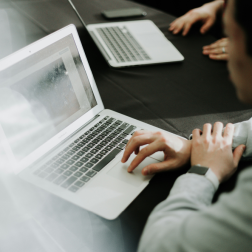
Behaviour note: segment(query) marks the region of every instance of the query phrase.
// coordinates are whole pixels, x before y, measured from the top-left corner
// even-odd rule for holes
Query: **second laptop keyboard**
[[[97,30],[99,34],[110,50],[118,62],[127,62],[138,61],[149,60],[151,59],[144,49],[142,47],[136,40],[126,27],[122,27],[122,28],[115,26],[113,27],[97,28]]]
[[[53,183],[73,192],[77,191],[107,165],[111,161],[115,158],[118,153],[124,149],[128,141],[126,137],[132,133],[137,127],[108,116],[107,116],[70,144],[62,151],[55,156],[44,165],[38,169],[35,170],[34,174]]]

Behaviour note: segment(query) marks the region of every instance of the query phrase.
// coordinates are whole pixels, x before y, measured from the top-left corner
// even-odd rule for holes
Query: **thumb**
[[[214,23],[214,20],[212,19],[208,19],[201,28],[200,31],[202,34],[205,34],[211,27]]]
[[[236,147],[233,153],[233,158],[235,167],[237,167],[240,160],[246,148],[246,146],[244,145],[238,145],[240,146]]]

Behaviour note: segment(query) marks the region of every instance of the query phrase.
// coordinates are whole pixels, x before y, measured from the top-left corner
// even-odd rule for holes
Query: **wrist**
[[[220,182],[218,178],[214,172],[212,171],[210,167],[200,166],[202,165],[198,164],[193,166],[188,170],[188,173],[192,173],[203,176],[210,181],[213,185],[216,191],[218,189]]]

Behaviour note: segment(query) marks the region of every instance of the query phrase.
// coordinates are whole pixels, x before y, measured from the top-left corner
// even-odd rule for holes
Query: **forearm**
[[[247,158],[252,158],[252,117],[250,120],[244,121],[240,123],[235,124],[235,129],[233,139],[233,143],[232,145],[233,149],[240,145],[240,144],[244,144],[246,147],[246,149],[243,155],[243,158],[249,159]]]
[[[147,252],[156,251],[172,251],[176,252],[183,251],[181,247],[181,241],[183,234],[183,230],[182,226],[185,219],[190,218],[189,216],[198,211],[204,210],[211,204],[215,189],[212,183],[207,179],[205,177],[194,174],[185,174],[177,179],[167,199],[156,207],[150,216],[142,236],[139,247],[139,252],[149,251]],[[185,242],[183,241],[183,246],[186,246]]]

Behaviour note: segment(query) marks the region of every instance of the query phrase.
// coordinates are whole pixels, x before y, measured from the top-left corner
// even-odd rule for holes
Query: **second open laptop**
[[[184,61],[184,57],[168,39],[164,35],[154,23],[150,20],[115,22],[86,25],[78,11],[71,0],[68,1],[83,25],[86,28],[109,65],[112,67],[124,67],[144,65],[163,63]]]
[[[141,173],[142,168],[151,163],[163,160],[163,153],[157,153],[140,164],[134,172],[129,174],[126,169],[134,157],[134,154],[125,165],[120,162],[122,154],[128,140],[136,129],[161,130],[153,126],[104,108],[101,98],[85,55],[76,29],[74,25],[70,25],[24,48],[0,61],[0,144],[1,149],[0,156],[2,168],[12,169],[19,177],[68,201],[108,219],[114,219],[127,207],[148,184],[151,177],[144,177]]]

